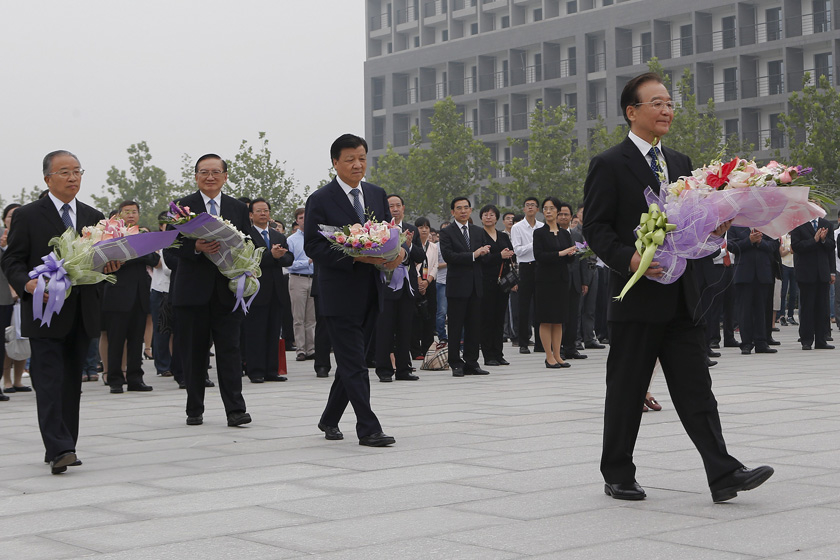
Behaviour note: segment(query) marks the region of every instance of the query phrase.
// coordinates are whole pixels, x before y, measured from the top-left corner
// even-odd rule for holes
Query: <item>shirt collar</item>
[[[56,197],[50,192],[48,192],[48,196],[55,206],[60,215],[62,208],[65,203],[60,200]],[[74,198],[66,204],[69,204],[71,213],[76,214],[76,199]]]
[[[209,213],[209,201],[213,199],[216,205],[217,212],[221,213],[221,192],[214,198],[212,199],[203,192],[199,191],[202,197],[204,203]]]
[[[631,131],[628,134],[628,136],[635,146],[639,149],[643,156],[648,156],[648,154],[653,145],[649,143]],[[662,145],[661,138],[657,145],[656,145],[661,153],[662,149]]]
[[[350,192],[353,188],[342,180],[340,177],[336,176],[335,179],[346,195],[350,196]],[[361,195],[363,196],[362,183],[360,182],[357,188],[358,188]]]

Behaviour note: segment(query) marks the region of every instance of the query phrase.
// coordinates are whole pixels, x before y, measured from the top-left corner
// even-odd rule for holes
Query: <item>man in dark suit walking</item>
[[[379,316],[376,327],[376,374],[381,382],[390,382],[393,376],[396,380],[418,380],[419,376],[412,374],[411,357],[411,337],[415,311],[415,298],[419,292],[417,280],[416,264],[422,262],[425,257],[425,253],[419,241],[419,233],[416,227],[404,221],[404,201],[399,195],[393,194],[388,196],[389,210],[395,223],[406,234],[407,240],[403,247],[408,254],[405,264],[408,276],[398,290],[393,290],[387,285],[383,291],[382,311]],[[390,355],[393,351],[394,357],[394,367],[391,366]]]
[[[292,265],[293,255],[289,252],[285,236],[269,226],[271,207],[264,198],[256,198],[250,202],[250,215],[252,223],[250,236],[256,247],[265,247],[260,264],[260,289],[252,301],[243,323],[244,337],[244,352],[247,374],[252,383],[262,383],[266,381],[286,381],[286,376],[278,375],[279,361],[279,344],[282,315],[282,294],[284,287],[282,267]]]
[[[105,217],[102,213],[76,200],[84,171],[77,157],[70,152],[61,150],[49,153],[43,160],[43,174],[50,193],[37,201],[18,208],[13,215],[7,249],[2,258],[2,268],[10,284],[21,297],[21,334],[29,339],[32,352],[30,369],[32,383],[36,392],[39,426],[46,452],[45,460],[50,463],[52,475],[65,472],[68,466],[82,465],[76,455],[79,426],[79,412],[82,368],[92,339],[100,334],[100,285],[74,286],[59,313],[53,316],[49,326],[33,318],[33,299],[38,279],[30,279],[29,272],[42,263],[42,257],[50,253],[49,241],[72,227],[79,234],[84,226],[92,226]],[[104,273],[112,273],[119,269],[119,263],[107,263]]]
[[[306,203],[304,231],[304,250],[318,268],[317,274],[320,314],[327,326],[334,350],[336,369],[329,397],[318,426],[328,440],[341,440],[343,436],[338,425],[348,403],[352,405],[357,419],[356,430],[360,445],[379,447],[395,444],[395,439],[383,433],[381,425],[370,405],[370,381],[365,359],[367,337],[379,311],[379,290],[384,288],[377,265],[394,270],[406,257],[404,248],[390,263],[379,257],[350,257],[332,248],[330,243],[319,231],[319,225],[340,226],[364,222],[368,219],[391,221],[384,189],[363,181],[367,160],[367,144],[363,138],[347,133],[334,141],[329,153],[337,177],[310,195]]]
[[[636,480],[633,453],[642,415],[642,406],[656,360],[660,361],[676,409],[686,431],[702,456],[714,502],[732,499],[740,491],[755,488],[773,474],[772,468],[763,466],[750,471],[727,453],[706,360],[706,347],[703,326],[691,316],[697,307],[698,295],[691,271],[687,270],[678,281],[666,285],[643,278],[619,301],[611,300],[608,312],[610,327],[610,349],[608,358],[601,472],[605,480],[605,493],[617,499],[640,500],[647,496]],[[593,251],[611,268],[610,292],[615,297],[631,275],[638,269],[641,258],[634,245],[636,238],[634,230],[648,206],[643,194],[648,187],[658,194],[660,184],[691,173],[692,166],[688,156],[661,146],[659,141],[669,130],[673,115],[673,102],[658,74],[648,73],[633,78],[624,86],[620,101],[630,132],[626,140],[592,159],[585,185],[584,235]],[[650,277],[660,277],[664,270],[654,261],[644,275]],[[724,223],[713,235],[721,236],[729,225]]]
[[[829,304],[829,286],[835,283],[836,267],[834,237],[831,233],[831,223],[822,217],[798,226],[791,233],[791,247],[794,257],[794,271],[800,294],[800,324],[799,328],[800,342],[803,350],[810,350],[812,343],[815,349],[831,349],[835,347],[827,343],[827,339],[830,335]]]
[[[142,357],[147,314],[148,316],[150,308],[151,278],[146,269],[147,266],[155,267],[161,259],[157,253],[151,253],[147,255],[126,261],[115,274],[117,280],[115,284],[106,283],[103,290],[102,309],[105,319],[108,342],[108,382],[111,393],[123,393],[122,385],[126,383],[128,391],[151,391],[152,387],[143,382]],[[122,201],[118,208],[118,216],[123,219],[127,227],[136,226],[139,221],[139,204],[133,201]],[[123,376],[122,367],[124,345],[126,350],[126,372]]]
[[[178,314],[179,343],[184,351],[180,353],[187,392],[187,425],[199,425],[203,423],[205,380],[209,357],[208,352],[212,339],[215,349],[219,388],[226,412],[228,426],[237,426],[251,422],[242,393],[242,368],[240,350],[240,331],[244,313],[241,309],[233,310],[235,303],[234,293],[227,287],[229,281],[206,255],[217,253],[220,249],[219,241],[181,238],[181,247],[165,250],[178,256],[177,272],[170,291],[174,314]],[[199,190],[179,200],[178,205],[189,207],[196,214],[204,212],[220,216],[232,223],[240,232],[247,235],[251,228],[247,205],[221,192],[227,180],[227,163],[216,154],[207,154],[198,159],[195,168],[195,176]]]
[[[448,271],[446,289],[448,308],[450,340],[449,351],[449,361],[454,377],[462,377],[466,375],[488,375],[488,371],[481,368],[478,363],[481,316],[480,300],[483,290],[483,282],[480,258],[490,253],[490,245],[481,245],[484,235],[483,229],[469,223],[471,212],[471,203],[467,197],[455,197],[451,203],[451,211],[454,221],[451,226],[440,231],[440,249]],[[463,359],[460,350],[460,339],[462,331],[464,344]]]

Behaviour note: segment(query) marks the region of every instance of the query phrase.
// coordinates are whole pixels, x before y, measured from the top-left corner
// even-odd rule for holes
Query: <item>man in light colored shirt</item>
[[[533,249],[533,232],[545,224],[536,219],[539,203],[537,197],[527,197],[524,203],[524,209],[525,218],[512,226],[511,231],[511,240],[519,267],[520,278],[518,291],[519,295],[519,318],[518,337],[520,353],[525,354],[530,353],[529,344],[531,333],[531,320],[533,316],[531,311],[535,288],[535,263]],[[541,352],[539,337],[535,337],[535,351]],[[534,322],[534,332],[538,331],[538,324]]]
[[[302,361],[315,358],[315,327],[316,323],[315,308],[315,302],[312,293],[312,278],[314,271],[312,261],[306,254],[304,250],[304,229],[305,208],[298,208],[295,212],[295,222],[298,226],[298,230],[288,238],[289,251],[294,255],[294,263],[288,268],[289,274],[289,291],[291,302],[294,325],[294,333],[297,356],[296,361]]]

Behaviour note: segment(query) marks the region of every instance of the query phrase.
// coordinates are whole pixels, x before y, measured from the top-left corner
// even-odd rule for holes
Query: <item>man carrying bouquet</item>
[[[764,466],[749,470],[727,453],[706,359],[704,328],[694,315],[698,307],[699,294],[689,269],[676,283],[668,284],[642,279],[621,301],[611,300],[608,311],[610,349],[607,364],[604,428],[601,471],[605,481],[605,493],[617,499],[640,500],[647,496],[636,480],[633,453],[642,415],[642,405],[655,362],[659,359],[676,409],[686,431],[701,454],[714,501],[721,502],[735,497],[738,492],[755,488],[772,475],[774,469]],[[625,86],[619,100],[631,133],[626,140],[592,159],[584,189],[584,235],[590,246],[611,270],[610,291],[612,296],[619,294],[628,277],[638,269],[641,258],[635,247],[636,236],[634,230],[648,206],[643,192],[649,187],[658,195],[661,184],[691,174],[692,166],[688,156],[662,146],[659,140],[668,133],[673,117],[673,102],[658,74],[648,73],[633,78]],[[649,277],[662,276],[663,270],[655,260],[644,274]],[[729,228],[726,222],[712,234],[720,236]]]
[[[378,257],[350,257],[332,247],[329,240],[319,233],[319,225],[343,227],[349,224],[363,224],[366,220],[391,221],[385,190],[362,180],[366,170],[367,144],[363,138],[345,133],[333,143],[330,150],[331,161],[337,176],[328,184],[312,193],[306,202],[304,232],[304,250],[315,263],[319,297],[319,314],[326,323],[336,360],[335,376],[326,405],[318,426],[328,440],[341,440],[343,435],[337,426],[349,401],[357,418],[356,430],[360,445],[379,447],[394,444],[396,439],[383,433],[382,428],[370,405],[370,383],[365,357],[366,347],[380,308],[380,290],[387,289],[375,264],[393,270],[405,259],[405,250],[401,248],[398,256],[390,262]]]

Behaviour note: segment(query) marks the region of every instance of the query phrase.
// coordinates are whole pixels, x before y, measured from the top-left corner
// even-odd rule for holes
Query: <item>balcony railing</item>
[[[811,86],[819,84],[819,76],[825,76],[828,80],[829,86],[837,86],[832,67],[822,67],[824,68],[813,69],[797,72],[791,72],[787,74],[788,85],[789,91],[797,91],[802,88],[804,76],[807,72],[809,75],[809,80],[805,85]]]
[[[495,178],[501,178],[510,177],[509,171],[507,171],[507,166],[511,163],[508,161],[502,161],[496,161],[497,166],[494,171]]]
[[[785,37],[781,19],[780,21],[770,22],[759,24],[754,26],[756,39],[756,43],[761,43],[780,40]]]
[[[448,9],[448,0],[434,0],[436,1],[427,2],[423,5],[424,15],[427,18],[436,16],[446,14]]]
[[[477,4],[477,0],[453,0],[453,11],[456,11],[468,8],[474,8]]]
[[[371,146],[373,150],[384,149],[385,145],[385,140],[384,134],[376,134],[372,136],[372,142]]]
[[[472,120],[467,120],[463,123],[465,127],[466,127],[471,131],[473,135],[477,135],[478,133],[477,122]]]
[[[525,68],[525,83],[529,84],[538,82],[542,80],[542,68],[539,64],[534,66],[529,66]]]
[[[480,128],[480,134],[486,134],[505,133],[510,131],[508,120],[505,116],[500,116],[492,118],[481,119]]]
[[[394,93],[394,106],[399,106],[409,104],[418,103],[418,93],[417,88],[407,88],[409,89],[395,90]]]
[[[511,116],[511,130],[524,130],[529,128],[532,112],[528,112],[526,113],[516,113]]]
[[[564,78],[576,75],[576,59],[564,59],[553,63],[545,65],[545,75],[546,79]]]
[[[420,101],[441,100],[447,96],[447,84],[443,82],[426,85],[420,87]]]
[[[410,129],[406,128],[407,129],[395,129],[394,134],[394,141],[393,143],[395,147],[405,146],[409,145],[410,137]]]
[[[709,34],[697,35],[697,42],[698,52],[705,52],[722,50],[737,47],[737,33],[735,29],[727,29]]]
[[[401,24],[416,21],[418,17],[417,11],[413,5],[405,8],[396,12],[397,20],[397,25]]]
[[[598,54],[589,55],[587,58],[587,72],[590,73],[602,71],[606,71],[606,53],[596,53]]]
[[[632,65],[636,65],[644,63],[651,59],[653,55],[652,45],[642,45],[616,51],[616,65],[620,67]]]
[[[738,81],[730,81],[712,84],[698,85],[697,92],[697,102],[700,104],[707,104],[710,98],[716,103],[734,101],[738,99]]]
[[[607,101],[599,101],[597,102],[589,102],[587,105],[587,115],[589,120],[596,120],[599,116],[603,118],[607,118]]]
[[[777,149],[783,149],[786,145],[786,139],[783,133],[777,129],[761,129],[763,130],[744,131],[741,138],[743,142],[754,145],[756,150]]]
[[[508,73],[504,71],[480,75],[479,78],[479,87],[480,91],[483,91],[508,87],[509,83]]]
[[[743,98],[748,98],[763,97],[771,95],[777,95],[786,93],[784,74],[774,74],[772,75],[762,76],[755,79],[742,81],[742,93]]]
[[[653,44],[653,55],[661,59],[678,58],[682,56],[689,56],[694,54],[693,38],[693,37],[677,38],[664,41],[659,41]]]
[[[370,30],[375,31],[383,28],[387,28],[391,26],[391,13],[384,13],[376,16],[372,16],[370,19],[371,21]]]
[[[802,16],[802,34],[806,35],[827,32],[832,30],[831,11],[827,10],[826,11],[816,12]]]

